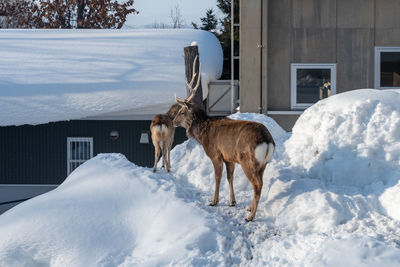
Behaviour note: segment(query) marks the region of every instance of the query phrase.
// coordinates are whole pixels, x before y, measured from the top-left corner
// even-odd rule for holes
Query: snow
[[[205,98],[209,81],[217,79],[221,76],[223,56],[221,45],[214,35],[208,32],[199,30],[150,30],[1,30],[0,39],[0,104],[7,112],[0,113],[0,126],[30,124],[38,124],[56,121],[78,119],[109,114],[118,114],[147,116],[166,112],[169,106],[174,103],[174,92],[180,97],[186,96],[183,48],[196,41],[199,47],[200,61],[202,65],[202,81]]]
[[[221,183],[220,204],[215,207],[208,206],[214,192],[214,177],[212,164],[197,141],[188,140],[171,151],[172,173],[162,170],[154,174],[150,168],[138,167],[119,154],[101,154],[77,168],[58,189],[25,202],[0,216],[0,266],[19,265],[85,266],[89,265],[137,266],[171,265],[192,266],[397,266],[400,261],[400,215],[398,210],[400,190],[399,159],[395,149],[400,143],[398,136],[400,129],[398,99],[400,91],[380,91],[367,89],[343,93],[319,102],[306,110],[297,122],[291,134],[284,131],[271,118],[258,114],[234,114],[230,118],[252,120],[265,124],[273,136],[276,144],[276,151],[264,174],[264,186],[255,222],[245,223],[246,209],[253,198],[252,188],[240,166],[236,165],[234,185],[237,203],[236,207],[229,207],[229,187],[224,178]]]

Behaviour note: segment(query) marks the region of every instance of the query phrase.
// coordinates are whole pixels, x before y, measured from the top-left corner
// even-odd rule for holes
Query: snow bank
[[[144,169],[129,162],[124,156],[116,154],[106,154],[98,156],[82,165],[68,177],[66,181],[55,190],[25,202],[0,216],[0,266],[40,266],[44,265],[61,266],[156,266],[172,264],[182,265],[190,263],[194,258],[201,262],[201,256],[214,251],[217,247],[215,235],[207,225],[211,222],[206,220],[206,214],[191,203],[187,203],[174,196],[172,188],[149,169]],[[164,178],[168,180],[168,174]]]
[[[353,185],[359,187],[363,187],[378,181],[386,184],[394,178],[399,178],[400,148],[400,108],[398,104],[400,100],[400,91],[381,91],[370,89],[365,89],[339,94],[319,102],[308,109],[304,113],[299,119],[293,129],[293,135],[284,146],[292,166],[298,166],[304,169],[304,174],[308,177],[322,179],[327,183],[341,185]]]
[[[309,110],[305,113],[306,119],[300,118],[308,127],[304,132],[309,138],[300,139],[294,129],[292,136],[282,130],[271,118],[257,114],[234,114],[231,118],[257,121],[264,124],[270,131],[277,145],[273,161],[268,165],[264,174],[264,185],[255,223],[243,227],[238,225],[233,232],[234,236],[245,236],[246,242],[250,242],[254,248],[250,249],[244,244],[240,249],[231,244],[234,254],[244,255],[241,259],[242,264],[280,266],[284,265],[327,266],[345,265],[350,266],[360,265],[373,266],[380,262],[395,267],[400,259],[398,241],[400,222],[387,217],[387,210],[379,199],[387,195],[386,202],[394,209],[399,204],[397,186],[385,185],[379,181],[367,187],[364,186],[364,176],[348,176],[352,183],[345,180],[329,183],[324,175],[317,179],[292,162],[303,158],[308,144],[304,144],[305,140],[316,139],[319,134],[318,128],[311,127],[313,117]],[[180,181],[193,186],[201,192],[204,205],[211,201],[214,193],[214,176],[212,164],[198,143],[192,139],[173,149],[171,156],[175,177]],[[220,205],[212,212],[228,221],[233,220],[234,224],[240,222],[247,214],[246,209],[252,200],[253,192],[251,185],[239,165],[236,165],[234,183],[237,205],[234,209],[227,207],[229,200],[229,187],[226,179],[222,179],[220,194]],[[342,171],[340,162],[336,169],[330,169],[327,175],[336,175]],[[333,103],[337,113],[332,112],[333,117],[340,116],[340,108],[337,103]],[[325,138],[334,138],[333,134],[336,124],[329,124],[331,135]],[[314,163],[319,168],[323,168],[324,161]],[[330,107],[318,109],[318,112],[328,112]],[[341,103],[345,103],[346,94],[344,94]],[[394,191],[389,194],[381,193],[385,191]],[[341,138],[352,138],[348,135]],[[223,177],[227,177],[224,169]],[[337,101],[332,96],[331,101]],[[297,123],[296,129],[301,129]],[[391,212],[389,216],[396,217]],[[322,117],[322,122],[326,123]]]
[[[131,115],[147,116],[166,112],[170,105],[174,103],[174,93],[181,97],[186,97],[183,47],[190,45],[193,40],[199,44],[200,61],[202,65],[203,86],[207,94],[207,82],[219,78],[221,74],[223,57],[220,43],[214,35],[206,31],[185,29],[187,30],[1,30],[0,39],[0,104],[7,112],[0,113],[0,126],[45,123],[52,121],[68,120],[125,111],[124,115]]]
[[[175,147],[171,153],[172,174],[161,171],[154,175],[150,169],[138,167],[115,155],[101,155],[79,167],[57,190],[22,204],[0,216],[0,265],[8,265],[16,260],[20,263],[64,265],[69,264],[84,265],[94,260],[99,265],[166,265],[287,266],[397,266],[400,261],[400,215],[398,210],[400,191],[397,152],[391,148],[398,146],[398,92],[392,91],[359,90],[331,97],[308,109],[300,118],[291,135],[282,130],[271,118],[257,114],[235,114],[230,118],[259,121],[269,129],[277,145],[274,157],[264,173],[264,185],[255,222],[243,223],[253,196],[253,189],[239,165],[236,165],[234,183],[237,205],[229,208],[229,189],[227,180],[222,178],[219,205],[212,207],[208,206],[214,194],[214,171],[210,160],[196,141],[190,140]],[[358,169],[367,166],[371,161],[370,172]],[[337,166],[330,165],[333,160]]]
[[[293,129],[293,135],[285,144],[285,150],[290,161],[290,165],[298,170],[305,177],[323,180],[326,184],[353,186],[359,189],[365,194],[379,195],[380,204],[388,215],[400,220],[400,213],[398,207],[400,191],[400,106],[400,91],[394,90],[383,90],[362,89],[336,95],[319,102],[308,109],[304,113],[299,119]]]

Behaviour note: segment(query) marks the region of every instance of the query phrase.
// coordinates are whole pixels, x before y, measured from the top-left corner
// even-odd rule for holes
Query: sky
[[[215,0],[135,0],[134,4],[134,8],[138,10],[139,14],[130,16],[125,26],[138,28],[150,25],[156,22],[160,23],[171,24],[170,13],[171,9],[178,5],[184,20],[184,24],[191,25],[191,21],[198,23],[200,22],[200,18],[205,16],[206,10],[210,8],[213,8],[216,14],[220,15],[219,9],[216,7],[217,1]]]

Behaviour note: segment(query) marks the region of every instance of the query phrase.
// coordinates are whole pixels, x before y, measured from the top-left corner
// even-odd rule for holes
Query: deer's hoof
[[[229,206],[232,207],[236,206],[236,201],[234,200],[235,201],[231,201]]]
[[[246,222],[250,222],[254,220],[254,217],[252,216],[248,216],[245,220]]]
[[[156,173],[156,169],[153,169],[153,172]]]
[[[208,205],[211,206],[216,206],[218,202],[212,202]]]

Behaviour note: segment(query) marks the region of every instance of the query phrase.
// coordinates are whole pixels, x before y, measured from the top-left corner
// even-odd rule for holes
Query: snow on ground
[[[209,80],[217,79],[221,76],[223,56],[221,45],[214,35],[205,31],[187,29],[183,30],[150,30],[0,30],[0,104],[7,112],[0,113],[0,126],[45,123],[52,121],[69,120],[128,110],[131,115],[153,115],[157,113],[165,113],[170,105],[174,103],[174,93],[181,97],[186,96],[183,48],[195,41],[199,44],[200,61],[202,65],[202,84],[206,95]]]
[[[398,209],[400,188],[398,171],[400,160],[396,148],[400,143],[399,107],[395,104],[400,96],[398,91],[359,90],[333,96],[314,105],[301,116],[291,134],[286,133],[270,118],[257,114],[234,114],[231,118],[260,121],[269,128],[277,145],[276,152],[264,175],[264,185],[256,220],[250,223],[243,222],[253,195],[252,188],[240,167],[236,165],[234,185],[238,205],[229,208],[229,190],[227,181],[222,180],[219,206],[213,207],[207,206],[213,197],[214,177],[212,165],[197,141],[189,140],[173,149],[171,156],[173,173],[169,174],[162,170],[154,175],[149,168],[141,168],[127,161],[122,155],[108,154],[100,155],[81,166],[56,190],[21,204],[0,216],[0,265],[20,265],[24,263],[33,266],[41,264],[83,266],[89,263],[93,265],[150,266],[156,265],[287,266],[397,266],[400,261],[400,221]]]

